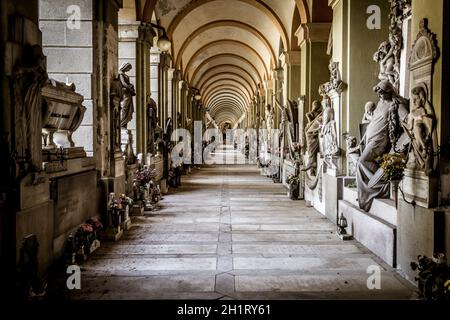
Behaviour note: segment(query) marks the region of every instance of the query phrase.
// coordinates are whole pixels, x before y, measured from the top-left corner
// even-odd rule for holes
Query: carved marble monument
[[[438,162],[437,151],[438,153],[437,121],[432,101],[432,96],[431,92],[432,88],[433,70],[434,64],[439,57],[439,53],[435,36],[428,28],[427,20],[423,19],[420,23],[420,29],[412,48],[410,56],[409,66],[409,70],[411,74],[411,92],[410,113],[402,124],[411,139],[411,143],[408,152],[408,161],[403,182],[403,187],[406,199],[410,201],[414,201],[420,206],[427,208],[433,207],[437,205],[438,184],[435,175]]]
[[[370,209],[375,198],[385,198],[389,196],[389,183],[382,181],[383,173],[379,166],[377,159],[385,154],[390,153],[392,145],[396,143],[395,139],[398,135],[400,124],[395,123],[394,119],[401,121],[405,119],[408,113],[406,103],[404,99],[398,96],[393,85],[389,81],[385,80],[379,83],[373,90],[381,97],[372,119],[363,138],[360,143],[362,148],[362,153],[357,166],[358,199],[360,208],[368,212]]]

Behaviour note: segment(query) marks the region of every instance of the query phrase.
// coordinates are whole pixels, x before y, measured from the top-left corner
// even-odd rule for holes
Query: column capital
[[[332,8],[332,9],[336,8],[334,7],[339,4],[340,1],[341,3],[341,0],[328,0],[328,6]]]
[[[281,54],[279,58],[281,61],[283,67],[285,67],[287,65],[300,65],[301,63],[301,52],[299,51],[286,51]]]
[[[153,40],[156,35],[155,31],[153,29],[150,24],[144,22],[140,22],[138,29],[139,41],[146,43],[151,46],[153,44]]]
[[[174,79],[176,69],[172,68],[168,68],[168,80],[171,81]]]
[[[327,43],[329,40],[330,32],[332,24],[330,23],[307,23],[302,25],[296,30],[295,34],[298,39],[298,44],[300,47],[307,43],[319,42],[320,43]]]
[[[136,22],[132,23],[118,24],[118,33],[119,41],[125,42],[128,41],[135,41],[139,38],[140,28],[140,22]]]

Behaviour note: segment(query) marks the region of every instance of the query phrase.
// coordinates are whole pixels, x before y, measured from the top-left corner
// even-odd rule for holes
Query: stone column
[[[301,76],[300,79],[300,95],[305,96],[305,112],[309,112],[312,102],[315,100],[320,100],[319,90],[319,86],[329,80],[328,64],[330,58],[327,54],[327,47],[330,33],[331,23],[308,23],[306,24],[302,24],[295,33],[298,39],[298,44],[300,48],[300,58],[302,67],[300,71]]]
[[[137,69],[141,67],[140,61],[138,62],[137,52],[138,50],[139,28],[140,24],[141,23],[137,22],[132,24],[119,24],[119,66],[125,63],[131,63],[132,69],[127,73],[130,78],[130,82],[134,85],[137,93],[136,83]],[[136,116],[138,108],[137,103],[139,99],[136,95],[133,99],[133,103],[135,110],[132,119],[128,124],[127,129],[131,130],[134,142],[133,145],[133,149],[135,153],[137,152],[136,147],[137,125]],[[127,130],[122,129],[122,150],[124,150],[128,137]]]
[[[139,35],[137,46],[137,50],[136,83],[136,128],[137,138],[136,136],[137,153],[142,154],[144,159],[147,152],[147,106],[148,100],[147,98],[150,93],[150,49],[152,45],[155,34],[153,29],[148,23],[141,23],[138,29]]]
[[[153,46],[150,51],[150,90],[152,99],[157,103],[158,109],[158,115],[161,119],[161,109],[162,109],[160,96],[159,91],[160,93],[159,82],[159,77],[160,73],[159,71],[160,57],[160,53],[159,49],[155,46]]]
[[[174,88],[174,75],[175,69],[171,68],[168,69],[167,83],[167,87],[168,95],[167,99],[168,103],[168,112],[167,116],[171,118],[173,123],[174,123],[174,119],[176,116],[176,94]]]

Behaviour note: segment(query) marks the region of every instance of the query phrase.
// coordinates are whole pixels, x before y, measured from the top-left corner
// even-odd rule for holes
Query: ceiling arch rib
[[[219,94],[211,98],[209,102],[206,105],[209,107],[213,107],[219,103],[226,101],[235,103],[241,107],[241,110],[246,110],[246,104],[242,99],[242,98],[236,95],[231,94],[227,93],[219,93]]]
[[[201,88],[197,88],[199,89],[201,93],[209,86],[214,84],[214,81],[223,80],[223,79],[230,80],[234,81],[244,86],[250,93],[252,97],[254,96],[256,92],[252,86],[248,81],[237,74],[227,72],[227,73],[212,75],[209,79],[205,80]]]
[[[209,106],[210,105],[214,103],[217,99],[222,98],[228,98],[239,101],[240,104],[245,108],[248,104],[243,97],[239,95],[232,91],[221,91],[217,92],[213,95],[209,97],[207,101],[205,99],[205,104]]]
[[[241,72],[247,75],[252,78],[255,83],[259,84],[263,81],[259,74],[254,72],[254,70],[250,69],[244,65],[237,65],[231,62],[233,61],[227,61],[230,63],[218,64],[212,64],[203,68],[202,72],[198,72],[192,77],[191,82],[195,87],[199,83],[212,72],[216,73],[220,73],[222,69],[223,70],[231,70],[229,71],[235,70],[241,73]]]
[[[186,5],[180,13],[173,19],[168,27],[168,33],[175,41],[179,35],[183,40],[187,38],[186,33],[191,33],[206,21],[207,22],[218,20],[227,20],[239,18],[239,20],[250,22],[257,29],[271,36],[272,47],[277,49],[277,42],[281,39],[285,48],[289,48],[289,43],[287,33],[281,20],[270,6],[265,3],[261,0],[236,0],[231,6],[229,0],[200,0],[193,1]]]
[[[246,103],[246,104],[250,104],[251,100],[247,93],[241,90],[239,87],[230,85],[222,85],[214,87],[213,88],[207,91],[205,91],[204,96],[204,101],[208,101],[209,97],[211,96],[217,92],[234,92],[240,95],[245,99]]]
[[[263,67],[258,69],[262,65],[255,65],[254,63],[239,55],[227,53],[224,53],[216,55],[212,56],[205,60],[197,67],[192,76],[192,81],[195,81],[197,75],[201,74],[210,68],[214,67],[218,65],[228,64],[232,64],[243,67],[257,75],[261,83],[267,76]]]
[[[234,40],[245,39],[252,44],[253,47],[257,47],[264,48],[268,53],[273,62],[277,60],[275,53],[276,48],[273,48],[265,36],[259,31],[252,26],[243,22],[232,20],[221,20],[219,21],[214,21],[202,26],[193,32],[188,38],[184,39],[179,52],[176,52],[177,59],[176,60],[176,66],[180,66],[183,56],[187,50],[188,47],[201,42],[201,40],[210,39],[227,39]],[[212,32],[213,30],[217,32]]]
[[[250,83],[253,85],[255,90],[257,89],[259,83],[258,78],[255,79],[248,71],[239,67],[231,65],[223,65],[225,66],[221,66],[209,69],[198,81],[198,82],[193,83],[195,87],[202,88],[205,79],[208,79],[213,75],[229,73],[236,74],[245,79]]]
[[[193,74],[196,68],[202,64],[205,60],[218,54],[228,53],[229,54],[242,55],[246,60],[255,61],[264,66],[266,74],[269,74],[268,70],[272,67],[268,61],[264,61],[263,57],[256,50],[246,43],[241,41],[233,40],[228,40],[216,40],[208,43],[203,46],[196,51],[190,58],[184,68],[184,78],[187,79],[187,74]]]
[[[222,102],[222,103],[215,107],[210,109],[211,110],[210,112],[213,117],[213,118],[218,116],[217,115],[226,111],[235,115],[236,117],[237,118],[241,116],[243,114],[237,105],[234,104],[229,102]]]

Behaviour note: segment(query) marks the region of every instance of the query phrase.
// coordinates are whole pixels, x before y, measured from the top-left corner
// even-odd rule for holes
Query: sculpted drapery
[[[381,81],[373,90],[379,95],[380,99],[374,112],[373,117],[367,128],[366,132],[361,142],[362,152],[357,165],[358,200],[360,208],[367,212],[371,209],[374,198],[386,198],[389,194],[389,183],[382,180],[378,175],[379,166],[377,159],[386,154],[390,153],[392,146],[391,140],[392,134],[389,121],[392,117],[392,112],[397,113],[399,120],[403,121],[406,117],[408,113],[405,100],[396,94],[393,85],[387,81]]]

